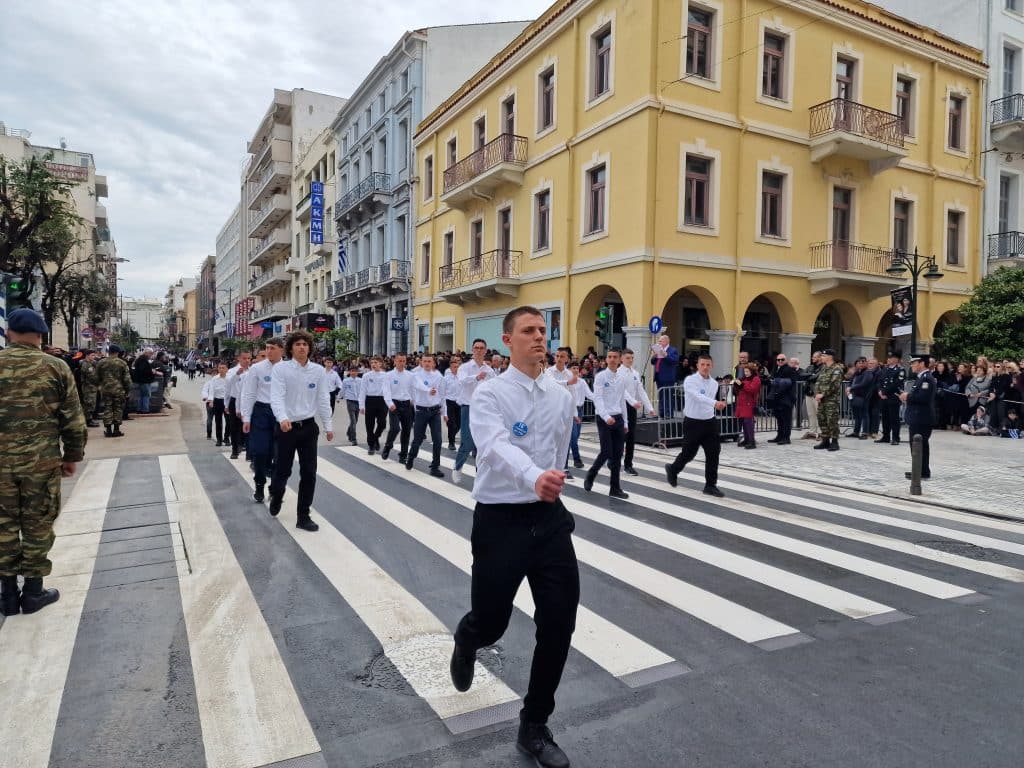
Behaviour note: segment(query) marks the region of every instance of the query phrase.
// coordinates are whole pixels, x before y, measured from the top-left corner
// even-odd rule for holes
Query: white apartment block
[[[157,298],[141,298],[119,297],[115,325],[121,323],[129,325],[137,331],[143,341],[159,341],[164,325],[164,302]]]
[[[175,340],[180,334],[185,332],[179,325],[179,318],[184,316],[185,308],[185,294],[195,290],[198,280],[194,277],[181,277],[176,282],[169,285],[163,308],[163,328],[160,335]]]
[[[988,92],[974,101],[985,105],[982,168],[986,184],[984,198],[985,209],[981,248],[987,256],[983,263],[985,272],[1004,265],[1024,265],[1024,0],[878,0],[880,5],[904,17],[983,50],[989,69]]]
[[[345,99],[304,89],[286,90],[275,89],[273,99],[247,146],[251,158],[245,167],[242,194],[242,237],[247,238],[244,293],[255,298],[251,319],[254,324],[251,335],[273,335],[292,330],[294,311],[293,273],[288,266],[290,258],[298,260],[302,234],[294,230],[296,200],[293,196],[293,175],[306,150],[345,104]]]
[[[214,335],[218,337],[230,337],[234,335],[235,314],[235,305],[242,297],[242,277],[246,272],[241,265],[241,220],[239,203],[233,210],[218,234],[216,241],[215,260],[216,292],[214,322]]]
[[[331,125],[338,146],[337,199],[333,204],[339,248],[344,248],[346,270],[335,273],[326,298],[335,311],[335,325],[355,330],[360,354],[389,354],[414,347],[410,337],[410,296],[415,205],[410,195],[417,180],[412,138],[418,123],[518,34],[529,21],[433,27],[406,33],[363,80]]]

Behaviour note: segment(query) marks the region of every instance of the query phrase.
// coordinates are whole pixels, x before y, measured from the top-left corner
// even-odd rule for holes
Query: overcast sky
[[[10,128],[29,129],[34,144],[57,146],[62,136],[70,149],[93,153],[98,172],[108,176],[110,194],[106,205],[118,253],[131,261],[118,266],[124,295],[163,297],[171,281],[195,274],[205,255],[214,253],[216,236],[239,198],[238,179],[246,142],[270,103],[273,88],[304,88],[347,97],[406,30],[436,25],[536,18],[552,0],[519,0],[511,4],[487,0],[376,0],[366,3],[326,3],[313,0],[174,0],[80,2],[76,0],[3,0],[0,12],[0,119]]]

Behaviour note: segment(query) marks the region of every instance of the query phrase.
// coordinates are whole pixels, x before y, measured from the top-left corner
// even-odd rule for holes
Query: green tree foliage
[[[951,360],[972,362],[979,354],[994,359],[1024,360],[1024,268],[1003,267],[986,276],[976,288],[971,299],[959,308],[961,323],[947,326],[934,341],[936,353]]]
[[[140,346],[141,338],[140,333],[128,322],[124,322],[112,335],[112,340],[124,348],[130,350],[135,350]]]
[[[355,355],[354,349],[357,341],[357,336],[354,331],[348,328],[336,328],[329,331],[312,333],[319,345],[322,343],[325,350],[334,356],[336,361],[346,361]]]

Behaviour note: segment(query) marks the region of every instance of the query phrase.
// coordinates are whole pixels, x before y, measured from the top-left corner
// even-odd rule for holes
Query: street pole
[[[916,246],[912,255],[898,250],[893,250],[890,264],[886,269],[887,274],[898,277],[902,275],[909,270],[911,274],[912,308],[910,351],[911,358],[917,354],[917,337],[918,291],[919,279],[922,275],[928,281],[940,279],[944,276],[939,269],[935,256],[921,257]]]

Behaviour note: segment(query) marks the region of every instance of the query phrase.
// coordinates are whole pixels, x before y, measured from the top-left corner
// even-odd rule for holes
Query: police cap
[[[930,365],[931,359],[930,355],[925,354],[915,355],[916,356],[911,357],[910,362],[919,362],[926,366]]]
[[[36,333],[45,335],[49,333],[49,329],[46,323],[40,314],[29,308],[22,308],[12,311],[8,317],[8,329],[13,332],[20,333]]]

